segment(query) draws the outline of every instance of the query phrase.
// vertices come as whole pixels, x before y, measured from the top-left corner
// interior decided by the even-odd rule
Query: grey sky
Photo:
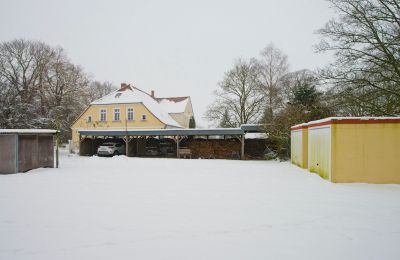
[[[213,100],[212,92],[237,57],[247,58],[257,56],[261,49],[271,42],[288,55],[292,70],[307,68],[312,69],[325,65],[329,60],[328,56],[314,53],[312,45],[318,43],[318,36],[313,33],[332,17],[333,13],[325,0],[285,0],[235,1],[229,0],[175,1],[56,1],[52,0],[42,1],[1,1],[0,10],[0,41],[6,41],[21,38],[43,41],[51,45],[60,45],[65,49],[73,62],[80,65],[97,80],[114,82],[117,86],[122,82],[132,83],[143,90],[155,90],[156,96],[191,95],[197,121],[204,126],[208,126],[203,117],[206,108]]]

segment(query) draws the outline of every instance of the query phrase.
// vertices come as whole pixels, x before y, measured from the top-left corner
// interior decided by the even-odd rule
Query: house
[[[74,147],[79,147],[79,130],[123,130],[148,129],[162,129],[185,128],[194,127],[194,115],[191,100],[189,96],[181,97],[155,97],[154,90],[149,93],[127,84],[122,83],[121,88],[97,100],[93,101],[90,105],[76,120],[71,127],[72,131],[72,142]]]

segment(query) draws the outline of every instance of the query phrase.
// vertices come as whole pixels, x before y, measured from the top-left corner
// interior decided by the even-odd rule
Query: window
[[[87,118],[87,122],[90,123],[92,122],[92,116],[88,116]]]
[[[127,120],[129,121],[133,121],[134,119],[134,112],[133,108],[128,108],[127,111]]]
[[[114,111],[114,121],[120,121],[120,109],[119,108],[115,108]]]
[[[100,121],[106,121],[106,109],[101,109],[100,112]]]
[[[142,121],[145,121],[147,118],[145,114],[143,114],[142,117]]]

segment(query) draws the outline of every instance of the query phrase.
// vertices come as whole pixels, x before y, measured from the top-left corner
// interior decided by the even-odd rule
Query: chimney
[[[155,94],[154,90],[151,90],[151,97],[155,98]]]
[[[121,89],[120,87],[119,91],[124,91],[128,89],[132,90],[131,86],[130,88],[130,83],[129,85],[125,83],[121,83]]]

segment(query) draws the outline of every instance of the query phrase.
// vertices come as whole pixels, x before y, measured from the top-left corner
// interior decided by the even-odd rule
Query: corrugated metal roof
[[[81,135],[92,136],[128,136],[126,135],[133,136],[195,136],[218,135],[243,135],[245,132],[240,128],[218,128],[214,129],[154,129],[146,130],[148,129],[126,130],[77,130]]]
[[[50,129],[0,129],[0,134],[55,134],[59,131],[56,130]]]

